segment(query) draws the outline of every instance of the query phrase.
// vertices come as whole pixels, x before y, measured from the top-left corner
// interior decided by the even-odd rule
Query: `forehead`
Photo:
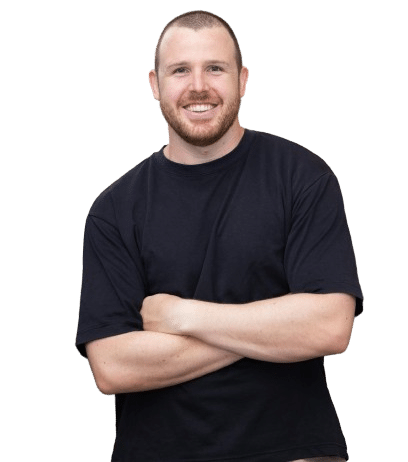
[[[163,38],[160,49],[160,64],[163,66],[168,66],[175,62],[188,61],[186,62],[213,60],[232,62],[235,60],[235,49],[234,42],[225,28],[221,27],[204,28],[196,31],[192,29],[184,27],[171,27],[166,33]]]

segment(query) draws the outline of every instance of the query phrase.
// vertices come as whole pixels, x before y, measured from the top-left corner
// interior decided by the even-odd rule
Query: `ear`
[[[244,96],[249,72],[247,68],[243,66],[240,73],[240,97],[242,97]]]
[[[156,100],[160,100],[160,95],[159,91],[158,80],[155,70],[151,70],[149,73],[149,80],[153,95]]]

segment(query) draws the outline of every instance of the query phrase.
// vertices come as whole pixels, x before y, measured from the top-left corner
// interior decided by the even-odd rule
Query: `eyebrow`
[[[217,60],[210,60],[203,63],[206,65],[221,65],[224,67],[229,68],[230,66],[228,62]],[[179,67],[184,66],[190,65],[190,62],[186,61],[182,61],[180,62],[168,65],[166,68],[166,70],[170,70],[170,69]]]

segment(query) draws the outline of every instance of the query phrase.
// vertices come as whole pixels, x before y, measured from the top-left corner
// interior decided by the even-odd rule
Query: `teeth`
[[[208,104],[204,105],[189,105],[184,108],[186,109],[193,112],[204,112],[213,108],[215,105]]]

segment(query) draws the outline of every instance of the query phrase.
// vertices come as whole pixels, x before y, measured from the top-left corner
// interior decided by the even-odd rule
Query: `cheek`
[[[222,99],[230,99],[234,97],[238,92],[239,94],[239,86],[237,81],[236,80],[228,79],[229,80],[225,79],[226,80],[214,82],[213,89]]]
[[[166,87],[162,88],[163,92],[162,94],[165,100],[170,101],[174,103],[177,103],[180,99],[185,91],[185,90],[184,86],[179,83],[171,86]]]

